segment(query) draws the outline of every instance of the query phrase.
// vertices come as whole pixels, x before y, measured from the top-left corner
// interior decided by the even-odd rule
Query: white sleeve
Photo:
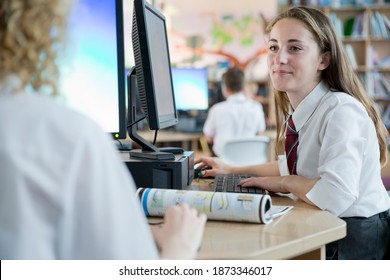
[[[144,214],[141,210],[140,203],[135,194],[135,185],[125,164],[121,161],[112,139],[96,128],[88,131],[89,136],[81,140],[78,147],[79,151],[73,162],[73,173],[68,177],[69,184],[76,187],[65,200],[67,210],[64,218],[60,225],[60,240],[64,240],[59,247],[60,254],[59,258],[68,259],[154,259],[158,258],[158,253],[148,224]]]
[[[306,196],[321,209],[325,209],[338,216],[353,204],[359,195],[359,183],[364,153],[365,146],[367,142],[368,123],[367,119],[369,118],[362,108],[354,104],[345,104],[326,116],[327,120],[324,123],[322,131],[320,136],[322,140],[319,161],[319,166],[318,171],[320,179]]]

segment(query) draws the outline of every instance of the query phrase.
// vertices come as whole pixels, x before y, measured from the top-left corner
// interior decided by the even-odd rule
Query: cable
[[[145,116],[136,121],[132,123],[127,125],[127,129],[128,128],[132,126],[145,119],[146,117]]]
[[[157,134],[158,130],[155,130],[154,138],[153,143],[154,146],[156,143],[157,138]]]
[[[124,149],[124,147],[121,141],[117,139],[115,139],[120,145],[120,149]]]

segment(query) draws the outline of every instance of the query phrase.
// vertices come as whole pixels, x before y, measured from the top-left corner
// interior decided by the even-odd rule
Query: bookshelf
[[[363,6],[323,7],[324,12],[328,15],[342,39],[347,53],[354,67],[369,93],[378,106],[383,115],[386,126],[390,130],[390,29],[390,3],[386,4],[375,4]]]

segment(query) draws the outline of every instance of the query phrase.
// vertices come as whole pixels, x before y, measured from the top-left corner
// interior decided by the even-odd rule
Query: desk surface
[[[275,196],[271,197],[274,205],[293,205],[294,209],[283,216],[277,218],[269,224],[258,224],[227,222],[208,221],[206,226],[202,245],[197,258],[200,259],[280,259],[301,258],[305,259],[316,258],[325,259],[325,245],[333,241],[343,238],[346,234],[346,225],[344,221],[326,211],[319,210],[318,208],[311,206],[300,200],[296,201],[288,197]],[[194,180],[192,188],[207,190],[209,182],[202,180]]]

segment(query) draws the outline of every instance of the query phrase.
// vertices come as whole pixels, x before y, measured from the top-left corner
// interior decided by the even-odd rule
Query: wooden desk
[[[277,218],[268,225],[258,224],[227,222],[208,221],[206,226],[201,249],[197,257],[199,259],[309,259],[325,259],[325,245],[331,242],[345,237],[346,233],[346,225],[344,221],[326,211],[319,210],[318,208],[311,206],[300,200],[295,201],[288,197],[272,196],[273,205],[293,205],[294,209],[283,216]],[[198,189],[207,190],[210,180],[194,180],[191,188]]]
[[[170,143],[180,143],[180,147],[187,151],[194,151],[198,149],[198,142],[202,134],[200,133],[188,133],[173,131],[159,130],[157,136],[156,144],[160,144],[160,147]],[[154,137],[154,131],[138,131],[137,133],[146,140],[153,143]]]

